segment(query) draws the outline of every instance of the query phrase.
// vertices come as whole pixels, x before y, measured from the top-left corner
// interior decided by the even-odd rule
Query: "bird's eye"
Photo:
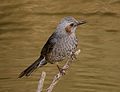
[[[70,24],[71,27],[75,26],[74,25],[74,23]]]

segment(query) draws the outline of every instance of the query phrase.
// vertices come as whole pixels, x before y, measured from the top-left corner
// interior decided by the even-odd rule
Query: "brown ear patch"
[[[71,28],[73,27],[70,26],[68,26],[65,28],[66,32],[71,33]]]

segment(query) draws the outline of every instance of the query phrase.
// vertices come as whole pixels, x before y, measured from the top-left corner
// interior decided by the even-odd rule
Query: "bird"
[[[72,58],[72,56],[75,52],[77,48],[78,42],[78,40],[76,36],[76,30],[78,26],[86,23],[86,21],[84,20],[79,20],[79,21],[74,18],[75,17],[69,16],[67,16],[61,19],[61,20],[58,24],[55,31],[52,34],[48,39],[44,46],[43,47],[40,54],[39,58],[32,64],[22,72],[19,74],[18,78],[20,78],[24,76],[30,76],[32,72],[36,69],[45,65],[48,63],[51,63],[52,64],[60,62],[66,59],[67,58]],[[60,71],[60,68],[57,64],[57,66]]]

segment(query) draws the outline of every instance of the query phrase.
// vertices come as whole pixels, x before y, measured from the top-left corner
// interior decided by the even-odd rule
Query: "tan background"
[[[1,0],[0,3],[0,92],[35,92],[37,88],[37,85],[41,71],[47,71],[47,78],[45,81],[45,86],[44,90],[50,83],[52,78],[58,71],[55,65],[49,64],[33,73],[31,77],[27,78],[19,79],[17,78],[19,73],[23,70],[36,59],[39,55],[41,49],[45,43],[48,38],[55,29],[60,19],[66,16],[72,16],[78,19],[83,19],[87,21],[87,24],[79,27],[77,31],[77,34],[79,42],[79,47],[81,51],[77,61],[73,63],[67,74],[63,77],[59,83],[55,88],[53,92],[120,92],[120,0]]]

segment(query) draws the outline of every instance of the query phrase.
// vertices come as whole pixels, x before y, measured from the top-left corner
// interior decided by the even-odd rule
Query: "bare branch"
[[[47,88],[47,92],[52,92],[52,91],[54,87],[58,82],[63,75],[62,73],[61,75],[60,71],[57,75],[55,75],[53,80],[49,87]],[[63,69],[62,67],[64,74],[69,67],[70,63],[69,59],[64,66],[63,65]],[[75,56],[79,54],[80,53],[80,49],[74,53]]]
[[[41,75],[41,77],[38,84],[38,88],[36,92],[42,92],[44,80],[46,76],[46,72],[43,71]]]
[[[53,80],[49,87],[47,88],[47,92],[52,92],[53,89],[63,75],[63,74],[59,72],[58,74],[54,76]],[[44,80],[46,76],[46,72],[43,71],[41,75],[41,77],[39,81],[38,88],[36,92],[42,92]],[[63,72],[64,74],[69,67],[71,62],[69,59],[62,68],[63,70]],[[80,49],[78,50],[73,54],[76,56],[80,53]]]

